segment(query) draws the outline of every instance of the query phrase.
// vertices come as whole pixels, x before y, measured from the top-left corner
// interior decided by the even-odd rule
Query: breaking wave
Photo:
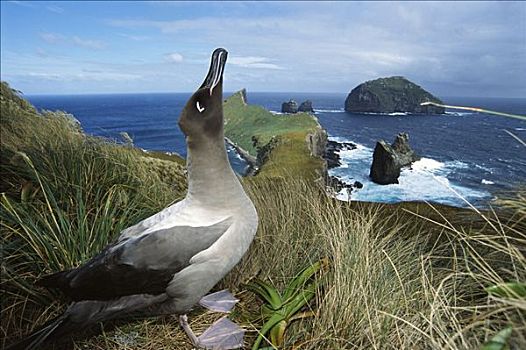
[[[491,195],[487,192],[473,189],[452,182],[448,179],[448,175],[452,174],[457,170],[469,167],[466,163],[459,161],[449,161],[443,162],[433,159],[424,157],[413,163],[411,167],[403,168],[399,179],[399,184],[379,185],[371,181],[369,177],[370,166],[372,161],[373,149],[349,140],[339,137],[330,137],[329,139],[338,142],[353,142],[358,148],[351,150],[345,150],[340,152],[342,166],[329,170],[329,174],[338,178],[344,182],[350,184],[357,180],[363,184],[363,189],[353,189],[350,200],[393,203],[404,201],[426,201],[462,207],[466,206],[466,201],[475,202],[486,199]],[[349,195],[345,189],[335,195],[339,200],[349,201]]]

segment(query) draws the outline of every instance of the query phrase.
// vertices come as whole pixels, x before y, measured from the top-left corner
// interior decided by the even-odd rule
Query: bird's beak
[[[213,92],[213,89],[217,86],[222,84],[223,73],[227,58],[228,53],[224,48],[219,48],[214,51],[212,55],[210,67],[207,76],[199,89],[208,88],[211,96]]]

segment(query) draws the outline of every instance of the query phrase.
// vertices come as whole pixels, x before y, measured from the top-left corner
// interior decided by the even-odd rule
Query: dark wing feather
[[[78,268],[53,274],[43,278],[36,284],[50,288],[57,288],[75,301],[84,300],[107,300],[134,294],[159,294],[164,292],[173,275],[189,265],[189,260],[197,253],[208,248],[229,228],[231,223],[229,218],[213,225],[204,227],[178,226],[153,232],[142,236],[128,238],[116,244],[108,246],[99,254]]]

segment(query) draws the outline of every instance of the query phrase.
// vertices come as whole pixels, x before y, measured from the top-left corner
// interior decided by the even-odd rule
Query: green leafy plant
[[[499,297],[505,298],[526,299],[526,284],[519,282],[507,282],[509,283],[504,283],[491,286],[485,289],[488,294]]]
[[[265,302],[261,309],[263,320],[265,321],[252,348],[254,350],[258,349],[264,337],[269,333],[271,344],[275,347],[279,347],[283,345],[285,332],[289,324],[294,321],[307,317],[313,316],[313,311],[300,312],[309,302],[315,295],[319,284],[319,280],[312,280],[315,274],[328,266],[328,259],[323,259],[304,269],[292,280],[281,294],[276,288],[265,282],[257,279],[248,284],[247,288],[255,293],[262,298]]]
[[[510,349],[509,344],[508,346],[508,341],[512,333],[512,328],[513,327],[509,326],[499,332],[487,342],[485,343],[481,349],[482,350],[505,350]]]
[[[498,284],[485,288],[486,292],[490,295],[502,298],[521,299],[526,299],[526,284],[519,282],[509,282]],[[512,333],[512,327],[508,326],[496,334],[488,341],[483,345],[482,350],[505,350],[510,349],[508,342]]]

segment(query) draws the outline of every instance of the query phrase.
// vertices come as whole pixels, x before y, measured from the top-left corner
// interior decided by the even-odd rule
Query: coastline
[[[243,160],[247,162],[248,166],[246,172],[242,175],[245,176],[253,176],[257,174],[259,170],[259,165],[257,161],[256,157],[252,156],[248,151],[239,146],[234,142],[232,140],[225,136],[224,138],[227,143],[232,147]]]

